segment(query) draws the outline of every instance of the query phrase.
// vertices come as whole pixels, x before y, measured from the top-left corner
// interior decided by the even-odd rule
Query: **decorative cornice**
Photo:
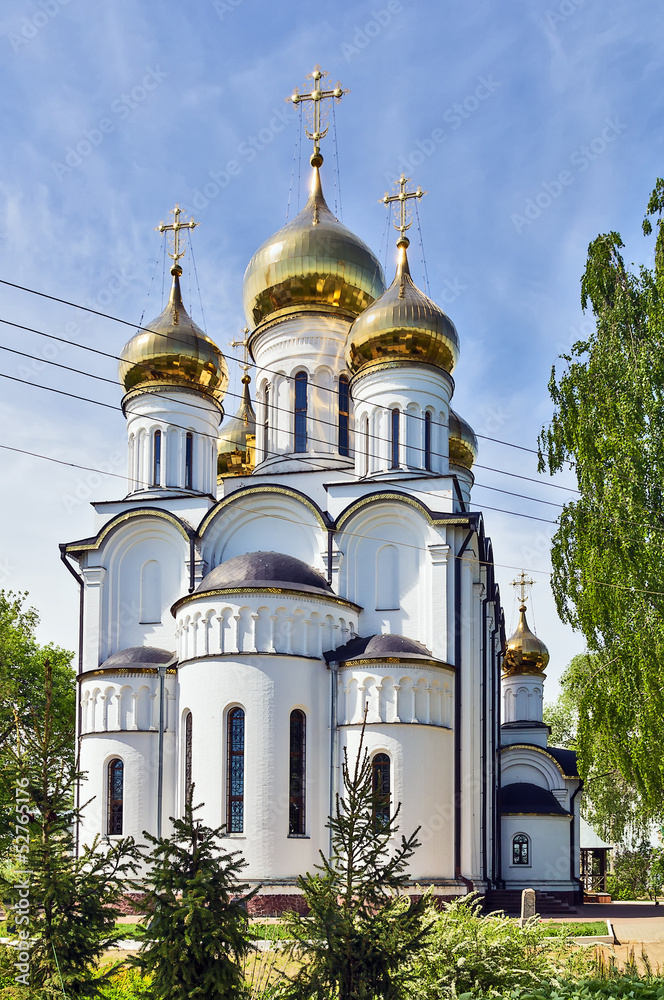
[[[560,772],[563,778],[571,780],[578,780],[580,775],[570,775],[566,774],[564,769],[554,756],[545,749],[534,744],[518,744],[506,744],[501,749],[501,754],[511,750],[518,749],[523,750],[534,751],[545,756],[554,763],[556,767]]]
[[[79,682],[89,679],[93,677],[109,675],[124,677],[136,676],[155,675],[159,675],[159,669],[154,667],[136,668],[111,668],[98,668],[94,670],[85,671],[76,677]],[[165,671],[168,675],[177,675],[177,667],[167,667]]]
[[[437,660],[433,658],[429,659],[422,657],[419,658],[403,656],[393,656],[383,657],[377,656],[375,657],[365,657],[338,661],[342,670],[348,668],[359,666],[369,665],[376,667],[382,664],[408,664],[414,666],[439,668],[453,672],[457,671],[454,665],[446,662]]]
[[[170,608],[174,618],[181,607],[196,600],[201,600],[220,596],[235,595],[245,595],[249,594],[258,596],[287,595],[297,596],[302,602],[315,603],[319,602],[345,606],[351,608],[358,614],[363,610],[362,606],[334,594],[314,594],[294,588],[255,586],[222,588],[188,594],[177,600]]]
[[[404,493],[393,491],[376,491],[358,500],[345,509],[336,521],[336,530],[342,530],[345,524],[357,513],[367,506],[379,503],[395,501],[407,504],[418,510],[432,527],[444,525],[470,527],[477,531],[477,517],[470,513],[466,515],[456,514],[434,514],[424,503]]]
[[[309,498],[304,494],[297,490],[287,487],[258,484],[253,486],[244,487],[236,491],[229,496],[220,501],[205,514],[198,528],[198,534],[201,539],[213,519],[223,510],[235,503],[250,496],[273,493],[288,497],[300,503],[311,511],[321,527],[326,531],[329,525],[325,518],[323,511]]]
[[[99,549],[108,535],[123,524],[138,518],[155,518],[169,521],[181,534],[188,543],[193,532],[180,518],[168,511],[152,507],[139,507],[119,514],[112,518],[100,531],[96,537],[66,544],[65,550],[68,554]]]

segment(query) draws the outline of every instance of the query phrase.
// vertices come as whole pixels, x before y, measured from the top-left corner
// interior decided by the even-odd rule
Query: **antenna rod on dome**
[[[168,255],[176,262],[186,253],[186,248],[180,250],[179,233],[181,229],[188,229],[193,230],[199,223],[191,219],[188,221],[180,221],[180,217],[182,213],[178,203],[175,207],[169,214],[173,215],[174,222],[166,225],[162,220],[156,230],[162,233],[169,232],[173,232],[173,253],[168,252]]]
[[[408,221],[408,209],[407,202],[411,199],[419,199],[428,193],[422,190],[419,184],[415,191],[407,191],[406,186],[411,180],[402,173],[397,184],[399,189],[396,194],[391,195],[386,191],[383,197],[380,201],[387,206],[393,203],[398,203],[398,213],[399,223],[395,222],[393,224],[395,229],[400,232],[400,236],[396,246],[409,246],[409,241],[405,234],[412,224],[412,209],[410,212],[410,218]]]
[[[325,124],[328,113],[328,107],[323,103],[329,100],[336,100],[338,104],[342,97],[351,91],[342,88],[339,81],[333,89],[323,89],[330,73],[321,70],[320,66],[316,65],[312,73],[305,78],[314,80],[313,89],[307,93],[300,93],[296,87],[291,96],[285,99],[297,105],[303,102],[312,102],[311,130],[305,126],[306,136],[314,142],[314,150],[310,161],[313,166],[318,167],[322,166],[323,158],[320,152],[320,140],[326,136],[329,128],[329,122]]]

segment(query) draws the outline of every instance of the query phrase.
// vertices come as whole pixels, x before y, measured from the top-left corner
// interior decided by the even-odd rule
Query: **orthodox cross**
[[[185,249],[180,250],[179,232],[183,229],[188,229],[192,230],[199,224],[192,219],[188,221],[180,221],[180,217],[182,213],[178,203],[170,213],[174,219],[173,223],[165,224],[162,220],[157,228],[160,233],[169,232],[173,232],[173,246],[174,252],[168,255],[176,262],[185,254]]]
[[[246,377],[250,367],[249,360],[249,328],[245,326],[242,332],[245,338],[241,340],[234,340],[230,342],[230,347],[235,348],[239,346],[243,347],[244,358],[242,366]]]
[[[421,199],[427,192],[422,190],[419,184],[415,191],[407,191],[406,186],[411,180],[402,173],[398,182],[399,190],[396,194],[391,195],[386,191],[381,201],[386,205],[399,202],[399,224],[394,223],[394,228],[398,230],[401,235],[400,239],[405,239],[405,232],[409,229],[412,224],[412,218],[407,222],[408,200],[416,198]]]
[[[511,585],[518,589],[518,594],[521,604],[524,604],[527,599],[528,599],[527,588],[532,586],[536,583],[532,579],[528,579],[525,572],[522,570],[517,579],[511,582]]]
[[[323,164],[319,144],[321,139],[327,135],[329,124],[324,125],[327,108],[322,102],[336,99],[337,103],[341,100],[342,96],[349,93],[349,89],[342,89],[339,81],[334,89],[323,89],[329,74],[316,65],[313,72],[305,78],[313,80],[313,89],[307,93],[300,93],[296,87],[289,99],[296,106],[304,102],[312,102],[312,126],[311,130],[305,127],[306,135],[314,144],[313,158],[320,160],[320,164],[312,162],[314,166]]]

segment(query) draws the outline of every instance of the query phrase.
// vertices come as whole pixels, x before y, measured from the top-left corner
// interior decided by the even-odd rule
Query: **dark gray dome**
[[[206,575],[197,589],[196,594],[217,590],[240,590],[252,587],[266,586],[315,593],[333,594],[332,588],[322,574],[301,560],[287,554],[270,551],[259,551],[233,557],[221,563]]]
[[[352,640],[343,646],[325,654],[327,659],[339,662],[356,659],[374,659],[399,658],[408,660],[421,658],[429,660],[433,659],[432,653],[422,644],[414,640],[398,634],[381,634],[368,637],[359,637]]]
[[[112,654],[101,665],[102,669],[151,668],[170,664],[176,659],[176,653],[153,647],[131,647]]]
[[[531,783],[517,782],[502,787],[500,794],[500,812],[504,815],[514,814],[519,815],[569,815],[552,793],[543,787]]]

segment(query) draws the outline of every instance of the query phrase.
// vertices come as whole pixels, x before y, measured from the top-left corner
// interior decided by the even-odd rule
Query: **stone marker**
[[[521,907],[521,917],[520,922],[521,926],[524,926],[528,919],[536,915],[536,894],[534,889],[530,888],[522,890]]]

